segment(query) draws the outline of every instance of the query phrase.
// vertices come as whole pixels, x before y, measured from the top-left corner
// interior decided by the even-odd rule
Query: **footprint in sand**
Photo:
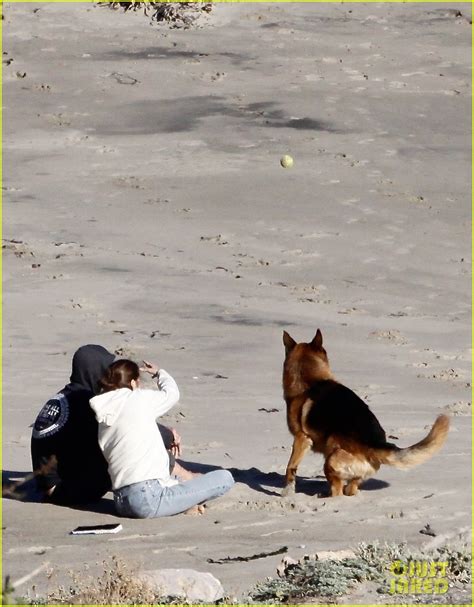
[[[261,258],[257,259],[253,255],[242,253],[233,254],[233,256],[238,258],[237,267],[243,267],[247,268],[252,267],[266,267],[271,265],[271,262]]]
[[[287,513],[291,512],[300,513],[306,513],[314,511],[318,509],[315,505],[315,500],[313,496],[305,496],[299,493],[298,499],[291,500],[283,499],[279,496],[272,500],[258,501],[248,500],[229,503],[220,502],[221,508],[219,508],[217,503],[213,509],[224,509],[229,510],[229,509],[241,511],[261,511],[277,513]],[[306,500],[303,498],[309,498]]]
[[[156,205],[169,204],[170,200],[166,198],[158,197],[153,197],[155,198],[150,198],[145,201],[144,204],[151,205]]]
[[[34,90],[41,92],[51,92],[51,86],[47,84],[42,84],[44,83],[40,84],[34,85]]]
[[[212,72],[210,73],[206,73],[201,76],[201,79],[208,82],[214,82],[219,81],[225,78],[228,75],[224,72]]]
[[[355,307],[351,307],[338,311],[338,314],[344,315],[355,314],[367,314],[367,310],[361,309]]]
[[[103,146],[101,146],[95,149],[96,153],[101,154],[113,154],[117,153],[118,150],[115,148],[105,145]]]
[[[445,411],[454,416],[471,416],[472,410],[471,402],[465,401],[457,401],[459,402],[452,403],[445,406],[444,409]]]
[[[114,353],[116,356],[120,356],[121,358],[135,360],[139,360],[139,358],[136,352],[126,346],[120,346],[114,349]]]
[[[27,244],[22,241],[14,239],[3,239],[2,249],[6,252],[12,252],[15,257],[22,258],[26,256],[31,257],[35,257],[35,253],[29,248]]]
[[[30,546],[28,547],[24,547],[10,548],[8,551],[9,554],[29,554],[34,553],[32,554],[40,555],[44,554],[49,551],[52,550],[52,546]]]
[[[457,384],[464,381],[465,377],[463,372],[452,368],[449,369],[444,369],[434,373],[428,375],[422,374],[417,375],[418,378],[425,378],[438,380],[446,382],[456,383]],[[470,387],[470,383],[466,382],[466,387]]]
[[[407,339],[403,337],[401,333],[397,330],[380,330],[369,333],[369,337],[375,338],[379,340],[386,340],[398,345],[403,345],[408,343]]]
[[[230,245],[228,241],[223,235],[219,234],[218,235],[212,236],[201,236],[200,239],[201,242],[210,242],[221,246],[225,246]]]
[[[115,185],[122,188],[144,189],[144,186],[140,183],[140,179],[135,176],[123,176],[119,177],[115,177],[113,180]]]

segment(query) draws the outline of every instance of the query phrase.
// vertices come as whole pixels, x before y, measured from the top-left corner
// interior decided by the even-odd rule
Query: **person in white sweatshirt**
[[[178,402],[180,396],[176,382],[165,370],[145,361],[143,369],[157,379],[158,390],[140,389],[140,368],[131,360],[118,360],[110,366],[101,381],[102,393],[90,400],[90,405],[95,413],[99,426],[98,435],[99,445],[108,464],[108,471],[111,478],[115,505],[119,515],[134,518],[152,518],[172,515],[187,511],[211,499],[221,496],[235,484],[232,476],[227,470],[215,470],[183,482],[171,476],[169,470],[169,457],[156,423],[157,418],[164,414]]]

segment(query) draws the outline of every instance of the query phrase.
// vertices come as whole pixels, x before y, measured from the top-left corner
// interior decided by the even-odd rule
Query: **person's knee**
[[[218,482],[223,486],[224,486],[226,491],[230,489],[234,484],[235,482],[231,473],[227,470],[218,470],[214,472],[216,472],[216,476],[218,476]]]

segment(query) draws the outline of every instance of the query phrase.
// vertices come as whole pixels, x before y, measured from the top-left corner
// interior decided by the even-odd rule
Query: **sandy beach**
[[[141,13],[114,11],[92,4],[4,3],[3,42],[3,479],[24,478],[30,471],[30,427],[43,403],[69,380],[72,353],[81,345],[96,342],[123,356],[154,361],[174,375],[183,397],[164,420],[184,438],[183,460],[201,471],[223,466],[233,471],[237,484],[226,496],[210,503],[205,516],[144,520],[119,519],[113,511],[111,494],[89,509],[63,508],[26,499],[3,499],[3,573],[18,579],[47,562],[52,576],[37,575],[17,591],[41,594],[68,580],[69,570],[99,572],[103,560],[115,554],[146,569],[181,567],[212,572],[230,595],[241,598],[256,581],[274,575],[282,555],[245,562],[210,563],[206,560],[276,551],[285,546],[294,559],[321,550],[349,549],[364,541],[404,541],[420,547],[434,540],[419,532],[429,523],[438,541],[455,542],[471,535],[470,143],[471,7],[469,3],[431,4],[219,4],[187,31],[153,24]],[[423,437],[439,413],[452,414],[452,426],[444,449],[426,464],[406,472],[384,466],[356,497],[318,497],[326,490],[322,457],[311,453],[301,464],[296,495],[282,500],[283,478],[291,447],[281,386],[284,329],[298,341],[310,341],[320,327],[335,376],[365,400],[398,446],[409,446]],[[114,522],[123,522],[123,532],[113,536],[70,537],[74,526]],[[284,153],[293,156],[295,166],[284,170],[279,162]]]

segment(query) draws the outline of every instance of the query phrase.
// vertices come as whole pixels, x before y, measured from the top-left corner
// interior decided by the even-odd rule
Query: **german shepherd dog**
[[[336,381],[331,372],[320,329],[310,343],[297,343],[285,330],[283,337],[286,353],[283,371],[283,388],[287,409],[287,424],[294,438],[292,451],[286,470],[286,482],[282,495],[288,495],[295,492],[295,479],[298,467],[304,456],[310,449],[323,454],[325,459],[324,472],[330,487],[330,496],[351,495],[357,494],[360,483],[377,471],[383,463],[406,470],[426,461],[441,448],[446,438],[449,427],[449,418],[444,415],[439,415],[427,436],[419,442],[407,448],[400,448],[386,440],[385,432],[367,405],[353,391]]]

